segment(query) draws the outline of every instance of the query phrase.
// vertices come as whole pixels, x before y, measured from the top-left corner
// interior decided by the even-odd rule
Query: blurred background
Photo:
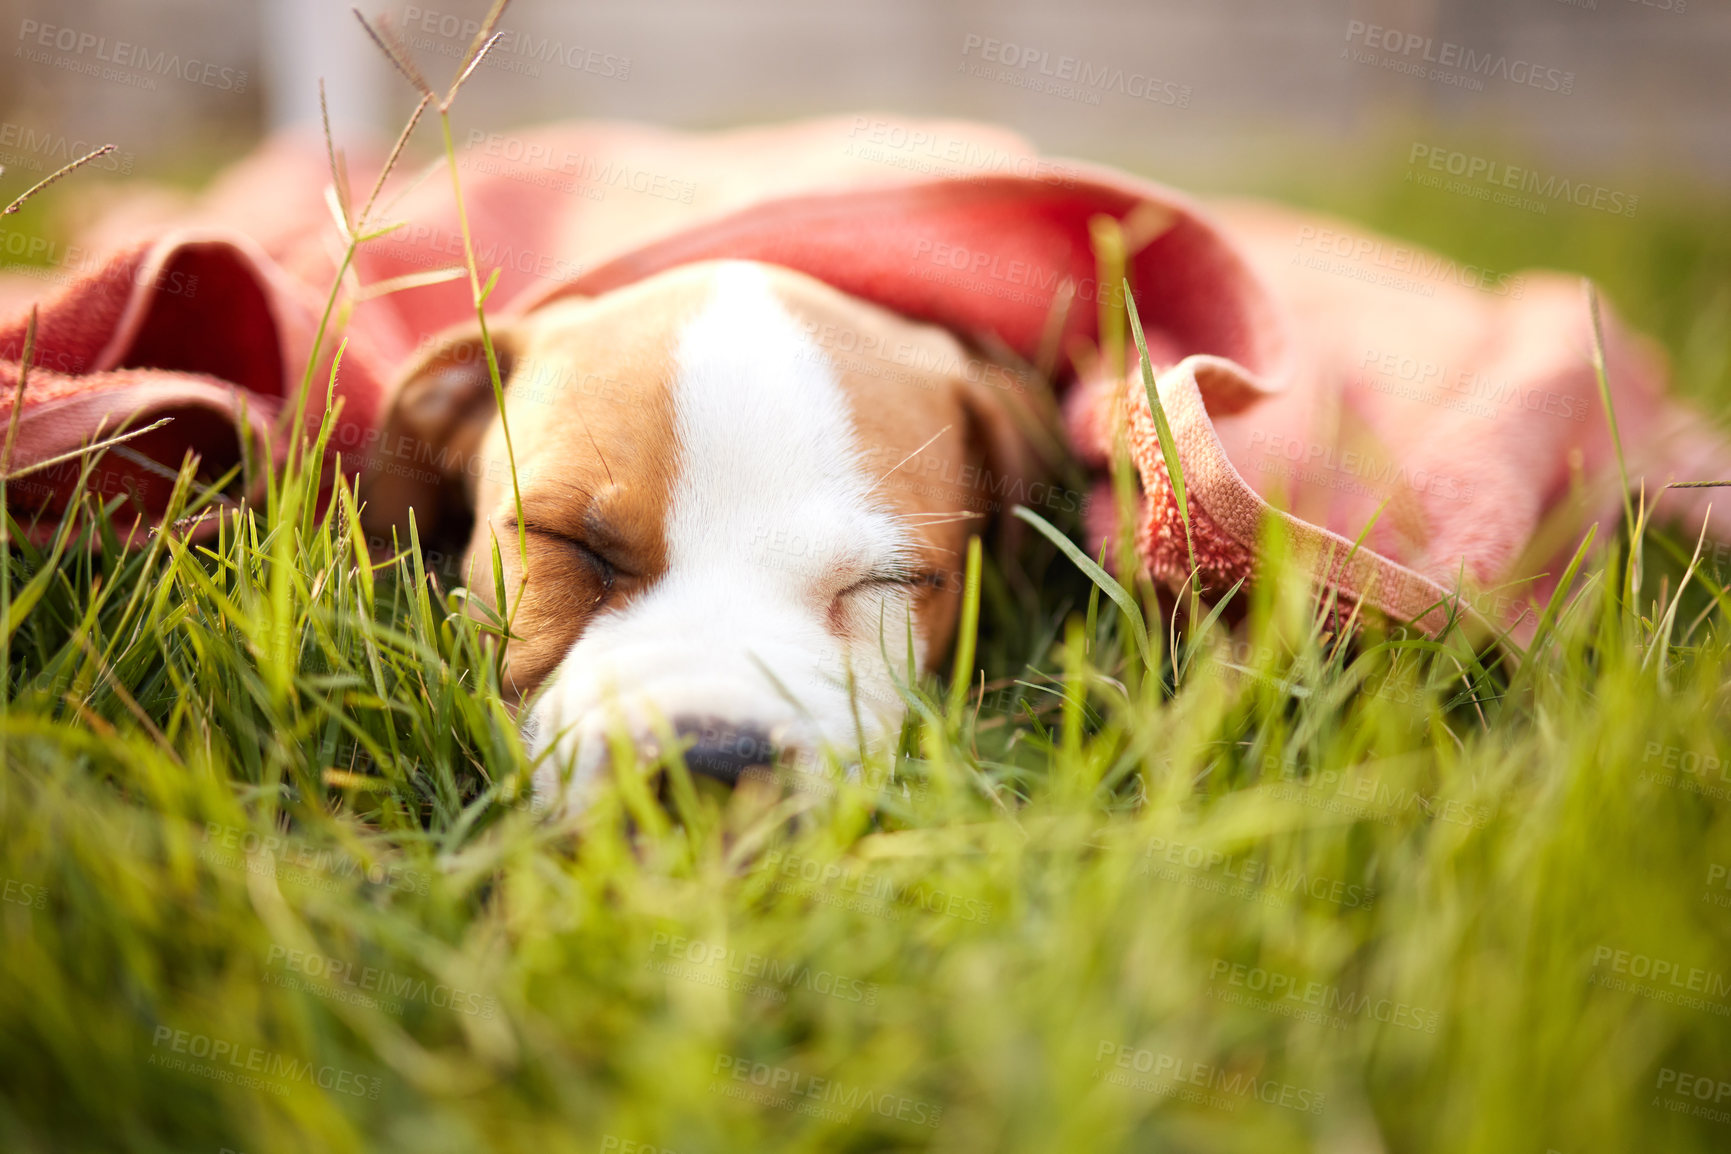
[[[618,117],[693,129],[864,110],[988,119],[1023,131],[1045,152],[1106,161],[1194,191],[1268,194],[1339,212],[1499,270],[1556,263],[1593,274],[1686,365],[1684,389],[1731,393],[1725,333],[1731,292],[1731,0],[1074,0],[1062,5],[1031,0],[516,0],[502,23],[508,34],[466,89],[455,115],[459,136],[563,117]],[[393,134],[411,105],[409,90],[360,31],[346,0],[0,0],[0,25],[12,46],[0,83],[0,195],[9,198],[92,145],[115,142],[107,176],[194,184],[274,128],[318,121],[317,81],[326,79],[337,134],[347,139]],[[484,0],[365,1],[364,12],[390,18],[435,84],[448,78],[487,6]],[[44,261],[19,229],[73,229],[37,203],[0,241],[0,262]],[[39,201],[74,207],[98,171]],[[423,130],[416,147],[429,154],[438,134]]]
[[[573,116],[641,119],[693,128],[864,109],[991,119],[1025,131],[1045,150],[1128,163],[1186,185],[1258,178],[1271,160],[1322,165],[1349,158],[1415,124],[1439,147],[1497,137],[1518,151],[1507,162],[1557,168],[1567,178],[1607,184],[1678,178],[1723,185],[1731,179],[1731,7],[1725,0],[1077,0],[1061,5],[1023,0],[590,0],[516,0],[503,25],[513,33],[467,94],[460,114],[493,127]],[[317,78],[330,85],[332,114],[347,131],[391,132],[408,104],[406,90],[360,33],[344,0],[6,0],[0,7],[13,51],[0,77],[1,151],[16,154],[33,131],[117,143],[143,171],[168,172],[207,163],[273,127],[317,117]],[[446,75],[486,6],[481,0],[432,0],[416,5],[368,0],[363,11],[392,16],[431,77]],[[8,166],[18,174],[29,148]]]

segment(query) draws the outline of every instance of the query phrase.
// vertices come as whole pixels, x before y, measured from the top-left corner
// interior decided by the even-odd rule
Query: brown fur
[[[508,597],[517,599],[508,688],[526,695],[554,670],[597,610],[621,606],[659,579],[667,566],[666,518],[680,459],[674,436],[673,359],[681,331],[709,298],[712,265],[678,269],[597,299],[557,302],[496,334],[508,380],[506,407],[522,496],[529,578],[521,592],[517,520],[505,441],[476,335],[456,335],[413,368],[397,391],[386,425],[388,435],[415,437],[458,450],[466,499],[477,514],[464,559],[465,578],[479,600],[494,602],[491,560],[495,537]],[[929,579],[915,594],[915,614],[930,664],[940,659],[952,638],[960,600],[966,542],[1002,512],[995,486],[1029,467],[1004,388],[968,381],[982,369],[952,335],[855,300],[797,273],[771,268],[776,294],[832,364],[843,386],[878,497],[912,526]],[[438,482],[371,477],[367,490],[372,522],[401,522],[410,506],[426,521],[459,478],[448,474]],[[578,540],[603,557],[617,573],[610,586]]]

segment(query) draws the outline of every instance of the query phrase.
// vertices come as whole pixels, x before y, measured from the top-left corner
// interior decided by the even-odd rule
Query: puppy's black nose
[[[778,753],[766,730],[751,724],[728,722],[712,718],[681,718],[674,721],[677,736],[693,738],[695,742],[685,751],[684,760],[690,772],[718,780],[731,786],[736,784],[741,774],[752,768],[772,766]]]

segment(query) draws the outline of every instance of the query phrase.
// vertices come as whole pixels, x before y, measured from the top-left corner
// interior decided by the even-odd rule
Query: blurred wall
[[[1421,140],[1445,150],[1492,135],[1518,142],[1518,160],[1570,165],[1582,178],[1656,171],[1719,184],[1731,183],[1731,0],[1070,0],[874,0],[517,0],[504,23],[513,34],[481,71],[459,110],[465,124],[495,127],[554,117],[603,115],[698,127],[866,108],[987,118],[1026,130],[1047,150],[1131,163],[1173,180],[1215,183],[1254,163],[1347,152],[1390,123],[1417,122]],[[6,188],[74,141],[113,140],[145,170],[172,170],[230,152],[267,126],[316,116],[316,77],[328,75],[339,131],[371,124],[388,131],[407,106],[406,90],[366,43],[342,0],[0,0],[0,25],[13,47],[0,78],[0,160],[10,167]],[[391,13],[430,77],[447,78],[484,0],[366,1],[365,11]]]

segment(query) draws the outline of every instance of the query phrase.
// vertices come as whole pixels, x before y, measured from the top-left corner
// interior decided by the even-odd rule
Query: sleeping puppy
[[[472,518],[462,571],[473,596],[492,603],[495,539],[509,597],[519,596],[506,678],[537,768],[537,797],[578,804],[605,772],[615,735],[652,754],[670,731],[692,770],[729,782],[753,766],[811,766],[833,751],[846,764],[898,733],[905,707],[897,683],[937,664],[953,638],[965,544],[1012,495],[1030,461],[1015,415],[1025,383],[1012,369],[977,359],[945,330],[913,323],[780,266],[734,261],[687,265],[599,297],[555,302],[492,334],[500,362],[527,541],[527,579],[519,562],[517,513],[505,443],[478,335],[445,338],[409,370],[394,395],[380,444],[413,447],[423,470],[369,469],[363,484],[369,529],[404,525],[412,507],[422,534]]]

